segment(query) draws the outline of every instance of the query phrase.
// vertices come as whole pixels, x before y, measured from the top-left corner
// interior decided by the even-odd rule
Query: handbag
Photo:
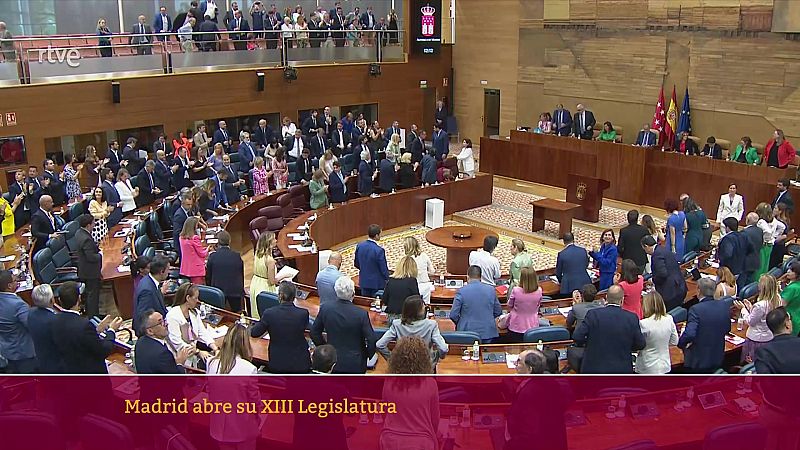
[[[498,329],[507,329],[510,316],[510,313],[503,313],[495,319],[496,321],[496,325]]]

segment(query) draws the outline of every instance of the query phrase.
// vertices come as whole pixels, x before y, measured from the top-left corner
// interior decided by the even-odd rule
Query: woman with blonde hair
[[[394,272],[388,280],[384,289],[383,301],[386,306],[386,312],[389,316],[389,320],[393,320],[400,317],[405,299],[412,295],[419,295],[419,290],[417,282],[418,269],[414,258],[410,256],[404,256],[397,261]]]
[[[221,377],[207,377],[208,400],[215,403],[230,402],[237,404],[260,404],[260,397],[255,375],[258,369],[252,363],[252,351],[247,324],[237,322],[229,328],[220,350],[217,355],[209,361],[207,373],[211,375],[230,375],[241,376],[235,381]],[[253,450],[260,432],[260,419],[258,413],[224,414],[211,414],[209,421],[210,435],[218,443],[222,450]]]
[[[525,267],[532,267],[533,263],[533,260],[530,254],[528,253],[524,242],[520,239],[514,238],[511,243],[511,253],[513,257],[510,267],[509,289],[519,285],[519,282],[521,274],[521,269]]]
[[[405,255],[414,259],[417,267],[417,273],[416,277],[419,293],[425,303],[429,305],[433,286],[431,277],[436,275],[436,269],[430,257],[426,254],[422,252],[419,241],[414,236],[407,236],[403,242],[403,246]]]
[[[200,317],[198,309],[200,303],[198,285],[191,283],[183,283],[177,288],[174,301],[165,318],[167,324],[169,347],[171,352],[175,354],[183,348],[197,348],[197,344],[200,343],[207,347],[212,353],[216,353],[218,349],[213,336],[205,323]],[[186,360],[188,366],[197,368],[200,359],[205,360],[211,356],[207,351],[200,351],[199,356],[193,356]]]
[[[285,139],[285,138],[294,136],[296,130],[296,126],[287,115],[282,120],[281,136],[282,136],[281,140]]]
[[[402,154],[399,160],[399,168],[397,171],[398,183],[401,189],[406,189],[418,186],[418,182],[412,161],[412,157],[410,153],[407,152]]]
[[[300,14],[297,18],[295,26],[297,45],[300,48],[306,48],[310,46],[309,41],[308,25],[304,16]]]
[[[330,174],[334,172],[333,165],[338,159],[333,152],[332,149],[326,149],[321,162],[320,167],[323,171],[326,182],[329,178]]]
[[[737,287],[736,278],[727,266],[720,266],[717,272],[718,284],[713,298],[718,299],[729,296],[736,296],[738,291]]]
[[[740,309],[742,315],[749,325],[746,334],[746,339],[742,350],[741,363],[748,363],[754,361],[756,350],[772,340],[773,335],[766,323],[766,317],[769,312],[783,305],[778,288],[778,282],[774,276],[767,274],[760,276],[758,283],[758,296],[757,301],[754,305],[747,299],[734,302],[735,306]]]
[[[205,271],[206,273],[205,261],[209,253],[208,249],[204,246],[199,234],[200,226],[198,217],[193,216],[187,218],[181,231],[179,239],[181,252],[180,267],[180,275],[190,279],[193,284],[205,284]]]
[[[310,199],[310,209],[318,209],[328,207],[328,198],[327,194],[328,188],[324,181],[324,173],[321,169],[317,169],[313,174],[311,182],[309,183]]]
[[[763,244],[760,250],[760,264],[759,268],[754,274],[752,279],[757,280],[769,270],[769,263],[775,239],[775,227],[773,209],[770,204],[763,202],[756,206],[755,213],[758,215],[759,219],[756,225],[763,233]]]
[[[671,371],[671,362],[669,346],[678,344],[678,333],[674,322],[671,316],[667,314],[663,299],[657,291],[653,290],[644,296],[642,302],[642,312],[643,318],[639,321],[641,331],[645,338],[646,344],[644,348],[639,351],[636,361],[636,372],[644,374],[663,374]]]
[[[392,134],[386,148],[386,152],[387,156],[390,153],[394,154],[395,160],[400,160],[401,154],[400,144],[401,142],[401,138],[399,134]]]
[[[267,171],[265,167],[265,161],[263,157],[257,156],[254,161],[254,169],[252,170],[253,186],[253,191],[254,195],[269,194],[269,179],[272,174],[271,171]]]
[[[508,305],[509,313],[507,326],[508,330],[507,336],[508,342],[523,342],[523,337],[526,331],[539,326],[539,309],[542,299],[542,289],[538,284],[538,275],[533,267],[528,266],[521,269],[520,273],[519,286],[513,287],[509,296]]]
[[[261,233],[254,250],[254,268],[249,290],[250,294],[251,312],[251,317],[260,318],[260,312],[258,309],[256,299],[259,293],[264,292],[268,292],[277,294],[277,286],[284,278],[276,278],[276,263],[273,257],[273,253],[276,243],[275,234],[271,232]]]

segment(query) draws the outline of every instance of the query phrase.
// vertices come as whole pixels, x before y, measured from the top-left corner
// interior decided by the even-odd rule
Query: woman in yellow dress
[[[22,199],[21,195],[14,198],[13,202],[9,203],[2,195],[2,189],[0,189],[0,218],[2,221],[2,236],[0,236],[0,245],[4,243],[4,238],[15,233],[15,223],[14,214]]]
[[[261,317],[257,305],[257,297],[259,293],[264,292],[277,293],[277,286],[283,279],[276,279],[276,264],[272,254],[277,241],[273,232],[268,232],[260,235],[254,251],[254,263],[253,276],[249,287],[251,308],[251,316],[257,319]]]

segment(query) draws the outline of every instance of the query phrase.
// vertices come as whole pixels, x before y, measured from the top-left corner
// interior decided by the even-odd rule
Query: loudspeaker
[[[257,91],[262,92],[264,91],[265,87],[265,74],[262,72],[258,72],[256,73],[257,77]]]
[[[288,67],[288,66],[284,68],[284,79],[287,81],[292,81],[297,79],[297,70],[293,67]]]
[[[118,104],[121,102],[120,83],[113,80],[111,84],[112,88],[112,95],[113,103]]]
[[[377,63],[371,63],[369,66],[369,75],[372,76],[376,77],[381,75],[381,68],[379,64]]]

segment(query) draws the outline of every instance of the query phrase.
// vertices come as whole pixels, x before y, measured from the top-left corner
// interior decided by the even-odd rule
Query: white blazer
[[[208,345],[214,343],[213,337],[210,331],[200,317],[199,312],[190,310],[189,319],[185,318],[180,307],[173,307],[168,310],[166,317],[168,332],[168,340],[174,349],[177,351],[184,347],[193,347],[198,341]]]
[[[124,183],[120,181],[116,182],[114,186],[118,193],[120,197],[122,204],[122,212],[127,213],[136,209],[135,199],[133,190],[130,184],[130,179],[128,179],[128,184]]]
[[[716,218],[717,218],[717,222],[721,222],[726,218],[731,217],[735,217],[737,221],[741,221],[744,211],[743,197],[737,193],[734,197],[732,201],[728,193],[721,195]]]
[[[213,402],[222,401],[236,403],[246,403],[253,402],[260,405],[260,396],[255,377],[251,376],[256,374],[257,369],[253,364],[237,356],[234,367],[229,375],[247,375],[232,379],[225,376],[211,376],[206,378],[207,384],[208,399]],[[232,443],[248,441],[256,439],[260,433],[260,420],[258,414],[213,414],[210,418],[210,436],[218,442]],[[209,362],[207,374],[212,375],[219,375],[219,359],[213,359]]]
[[[646,345],[643,349],[639,351],[636,361],[636,372],[643,374],[661,374],[668,373],[671,369],[671,361],[669,349],[669,345],[676,345],[678,341],[677,329],[671,316],[667,315],[657,320],[653,316],[640,320],[640,329],[646,340]]]
[[[470,177],[474,176],[475,166],[473,152],[471,147],[464,147],[457,156],[458,161],[462,165],[463,171],[467,173]]]

